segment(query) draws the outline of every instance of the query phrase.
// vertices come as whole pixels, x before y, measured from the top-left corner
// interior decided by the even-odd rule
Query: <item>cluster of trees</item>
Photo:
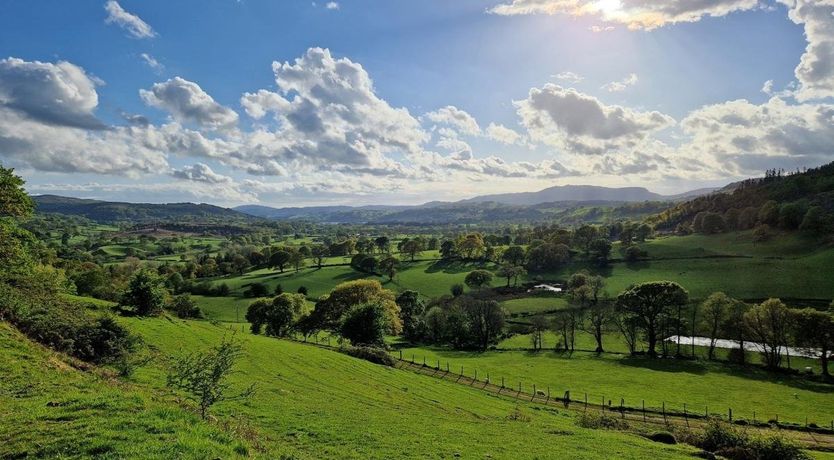
[[[712,194],[681,203],[647,220],[658,229],[675,230],[682,235],[693,232],[709,234],[740,230],[759,229],[759,233],[765,237],[771,229],[799,230],[815,236],[830,234],[834,229],[834,215],[832,211],[830,194],[834,189],[834,162],[821,167],[787,174],[782,171],[768,171],[764,178],[747,180],[737,184],[732,191]]]
[[[264,333],[271,336],[285,336],[293,331],[308,336],[318,331],[327,331],[339,334],[356,345],[382,346],[386,334],[397,335],[402,332],[403,326],[400,317],[400,309],[392,292],[383,288],[379,282],[374,280],[358,280],[339,284],[327,295],[321,297],[312,310],[306,309],[306,301],[303,295],[283,293],[272,299],[260,299],[249,305],[246,317],[252,325],[252,332],[258,334],[264,327]]]
[[[82,307],[62,299],[61,294],[70,292],[71,284],[61,269],[45,264],[40,256],[46,253],[42,244],[28,231],[21,227],[20,222],[33,213],[33,203],[23,188],[23,181],[10,170],[0,166],[0,319],[9,321],[29,337],[57,350],[90,362],[120,364],[120,369],[128,371],[128,358],[135,346],[136,339],[110,316],[92,314]]]
[[[408,340],[443,345],[448,345],[458,349],[465,348],[484,350],[497,343],[503,335],[507,312],[495,301],[466,295],[459,296],[444,296],[431,302],[426,306],[412,304],[402,311],[409,311],[408,333],[404,335]]]

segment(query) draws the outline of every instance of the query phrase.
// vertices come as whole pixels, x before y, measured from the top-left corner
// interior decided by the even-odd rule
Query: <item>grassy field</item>
[[[548,297],[539,296],[535,297],[528,297],[509,300],[500,303],[505,308],[510,315],[526,313],[539,313],[563,309],[568,306],[567,300],[563,297]]]
[[[667,408],[681,410],[686,402],[690,411],[704,412],[708,405],[711,413],[726,413],[728,408],[732,408],[737,418],[751,418],[756,410],[759,421],[777,417],[781,420],[804,422],[806,414],[809,421],[827,425],[834,419],[834,387],[809,381],[803,378],[771,374],[757,368],[736,366],[702,361],[670,360],[651,360],[646,358],[607,354],[599,356],[588,352],[560,353],[546,350],[538,353],[519,351],[492,351],[484,353],[464,352],[438,348],[403,348],[403,356],[409,359],[413,353],[419,361],[424,355],[429,363],[449,362],[451,369],[458,371],[462,365],[470,376],[475,368],[482,377],[489,373],[492,379],[504,377],[508,386],[517,386],[520,381],[527,387],[535,384],[540,388],[549,387],[560,394],[568,390],[577,398],[587,392],[591,400],[600,401],[603,397],[618,402],[622,397],[629,405],[638,406],[644,399],[648,407],[659,407],[666,401]],[[529,339],[518,338],[516,343],[509,342],[501,345],[529,347]],[[586,336],[584,346],[592,346],[591,338]],[[550,347],[555,341],[555,337],[547,337]]]
[[[151,390],[144,386],[116,380],[100,372],[79,370],[68,365],[61,357],[30,342],[6,323],[0,323],[0,414],[0,458],[138,458],[157,459],[180,458],[244,458],[250,450],[248,446],[212,425],[203,422],[193,413],[177,405],[170,394]]]
[[[616,432],[587,430],[577,427],[572,415],[559,410],[539,408],[494,397],[469,388],[404,371],[384,367],[311,346],[246,334],[237,334],[246,352],[232,385],[239,388],[251,382],[257,385],[256,395],[246,403],[221,403],[214,412],[221,417],[236,415],[250,420],[259,433],[258,439],[272,458],[282,454],[299,458],[522,458],[645,458],[648,451],[655,458],[683,458],[692,449],[652,444],[639,437]],[[232,333],[228,329],[202,322],[156,319],[146,320],[130,319],[124,321],[159,352],[160,359],[211,346]],[[151,387],[161,386],[165,375],[157,364],[140,369],[135,376],[136,382]],[[512,415],[523,414],[521,422]]]

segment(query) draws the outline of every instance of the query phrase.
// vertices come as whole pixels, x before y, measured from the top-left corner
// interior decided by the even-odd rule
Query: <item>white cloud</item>
[[[794,96],[800,101],[826,98],[834,96],[834,0],[779,0],[779,2],[787,6],[789,17],[794,23],[804,25],[805,33],[808,44],[799,64],[795,70],[795,75],[800,84]]]
[[[144,63],[157,73],[161,73],[164,69],[164,65],[163,65],[156,59],[152,56],[146,53],[141,53],[140,56]]]
[[[212,129],[225,129],[232,128],[237,124],[238,114],[229,108],[219,104],[195,83],[178,77],[162,83],[157,83],[149,90],[140,90],[140,95],[144,102],[151,106],[168,111],[178,122],[191,122]]]
[[[334,1],[333,1],[326,3],[326,9],[331,10],[336,10],[340,9],[340,4]]]
[[[97,81],[87,75],[83,69],[69,62],[61,61],[54,64],[37,61],[26,61],[15,58],[0,59],[0,106],[14,110],[29,118],[49,124],[89,128],[100,128],[104,125],[92,114],[98,104],[98,96],[95,88]]]
[[[573,89],[566,89],[554,84],[546,84],[543,88],[531,88],[527,99],[514,102],[523,125],[528,129],[531,139],[572,152],[586,154],[601,154],[610,150],[625,149],[633,147],[646,138],[649,134],[672,125],[675,121],[670,117],[659,112],[641,112],[615,105],[606,105],[594,97],[579,92]]]
[[[703,107],[689,114],[681,123],[682,129],[689,139],[680,149],[681,154],[711,162],[714,173],[742,175],[759,173],[766,168],[778,167],[793,168],[816,165],[834,159],[831,147],[834,143],[834,104],[789,104],[780,98],[774,97],[759,106],[742,99]]]
[[[108,15],[105,21],[107,24],[115,23],[127,32],[131,37],[140,39],[156,37],[156,32],[144,21],[136,15],[128,12],[122,8],[118,2],[114,0],[110,0],[105,3],[105,9]]]
[[[518,143],[522,140],[522,135],[516,131],[500,124],[490,123],[485,131],[487,137],[495,141],[505,144],[510,145]]]
[[[752,10],[758,7],[758,0],[669,0],[665,1],[649,0],[621,0],[617,1],[583,0],[511,0],[510,2],[497,5],[487,10],[492,13],[501,15],[560,14],[575,16],[592,16],[611,23],[623,24],[632,29],[649,30],[671,24],[686,22],[695,22],[706,16],[719,17],[738,11]]]
[[[445,125],[452,128],[461,134],[476,136],[480,134],[481,130],[475,118],[465,111],[453,106],[446,106],[435,111],[424,114],[422,118],[440,125]]]
[[[603,89],[609,92],[621,92],[638,83],[638,76],[632,72],[631,74],[622,80],[608,83],[602,86],[602,90]]]
[[[594,26],[590,26],[588,30],[595,33],[599,33],[613,31],[615,28],[612,26],[608,26],[592,25]]]
[[[564,71],[552,76],[555,79],[566,82],[575,84],[580,82],[585,79],[584,77],[574,72],[568,71]]]
[[[185,167],[181,169],[172,171],[172,176],[178,178],[198,182],[203,182],[213,184],[225,184],[234,183],[231,177],[222,175],[215,172],[211,169],[211,167],[203,163],[198,163],[193,165]]]

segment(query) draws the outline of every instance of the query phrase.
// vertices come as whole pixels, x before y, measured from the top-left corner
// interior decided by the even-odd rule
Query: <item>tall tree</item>
[[[648,354],[652,357],[657,357],[657,345],[661,329],[659,319],[671,312],[671,308],[688,303],[688,292],[676,283],[668,281],[657,281],[639,284],[631,287],[618,295],[617,304],[620,311],[635,318],[643,331],[648,343]]]
[[[788,334],[791,329],[791,322],[793,318],[788,308],[778,299],[769,299],[759,304],[754,306],[744,315],[745,323],[753,339],[759,343],[766,366],[771,369],[776,369],[780,367],[782,357],[783,347],[787,346]]]
[[[709,334],[710,344],[708,350],[708,359],[712,360],[715,359],[716,340],[717,340],[722,327],[730,313],[732,307],[735,300],[731,298],[722,292],[715,292],[708,297],[702,304],[702,308],[704,319],[704,325]]]
[[[805,348],[810,352],[820,354],[820,358],[821,372],[825,379],[831,380],[831,375],[829,371],[829,361],[834,350],[834,313],[830,312],[823,312],[810,308],[795,312],[795,330],[793,336],[798,346]]]

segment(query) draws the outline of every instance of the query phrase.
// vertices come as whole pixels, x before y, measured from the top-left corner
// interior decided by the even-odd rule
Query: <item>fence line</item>
[[[551,394],[551,387],[538,387],[534,384],[526,386],[533,391],[529,393],[524,391],[524,382],[519,380],[517,388],[502,376],[500,386],[490,378],[490,374],[479,380],[477,368],[469,371],[462,366],[459,372],[453,372],[448,361],[444,367],[438,358],[435,363],[429,363],[424,355],[418,358],[415,354],[404,356],[401,349],[397,355],[392,355],[397,361],[397,367],[432,377],[475,388],[513,399],[549,406],[555,406],[586,413],[590,410],[599,412],[604,415],[617,416],[624,420],[659,425],[702,426],[710,420],[717,419],[743,426],[750,426],[754,428],[777,428],[795,433],[801,441],[815,448],[834,451],[834,418],[827,427],[810,424],[806,415],[804,423],[794,423],[779,419],[778,415],[769,420],[762,420],[756,417],[762,412],[754,410],[751,419],[739,418],[729,406],[726,412],[710,411],[709,406],[704,406],[703,411],[692,410],[693,406],[683,403],[681,409],[668,408],[664,400],[659,408],[647,407],[644,399],[640,400],[640,406],[631,406],[626,404],[625,398],[621,397],[615,406],[613,399],[599,394],[599,403],[589,399],[589,393],[579,393],[580,398],[572,397],[570,390],[566,390],[563,395]],[[329,335],[326,339],[311,338],[315,340],[304,340],[294,337],[290,339],[297,342],[338,351],[342,345],[332,345]],[[822,435],[821,439],[813,435]]]

